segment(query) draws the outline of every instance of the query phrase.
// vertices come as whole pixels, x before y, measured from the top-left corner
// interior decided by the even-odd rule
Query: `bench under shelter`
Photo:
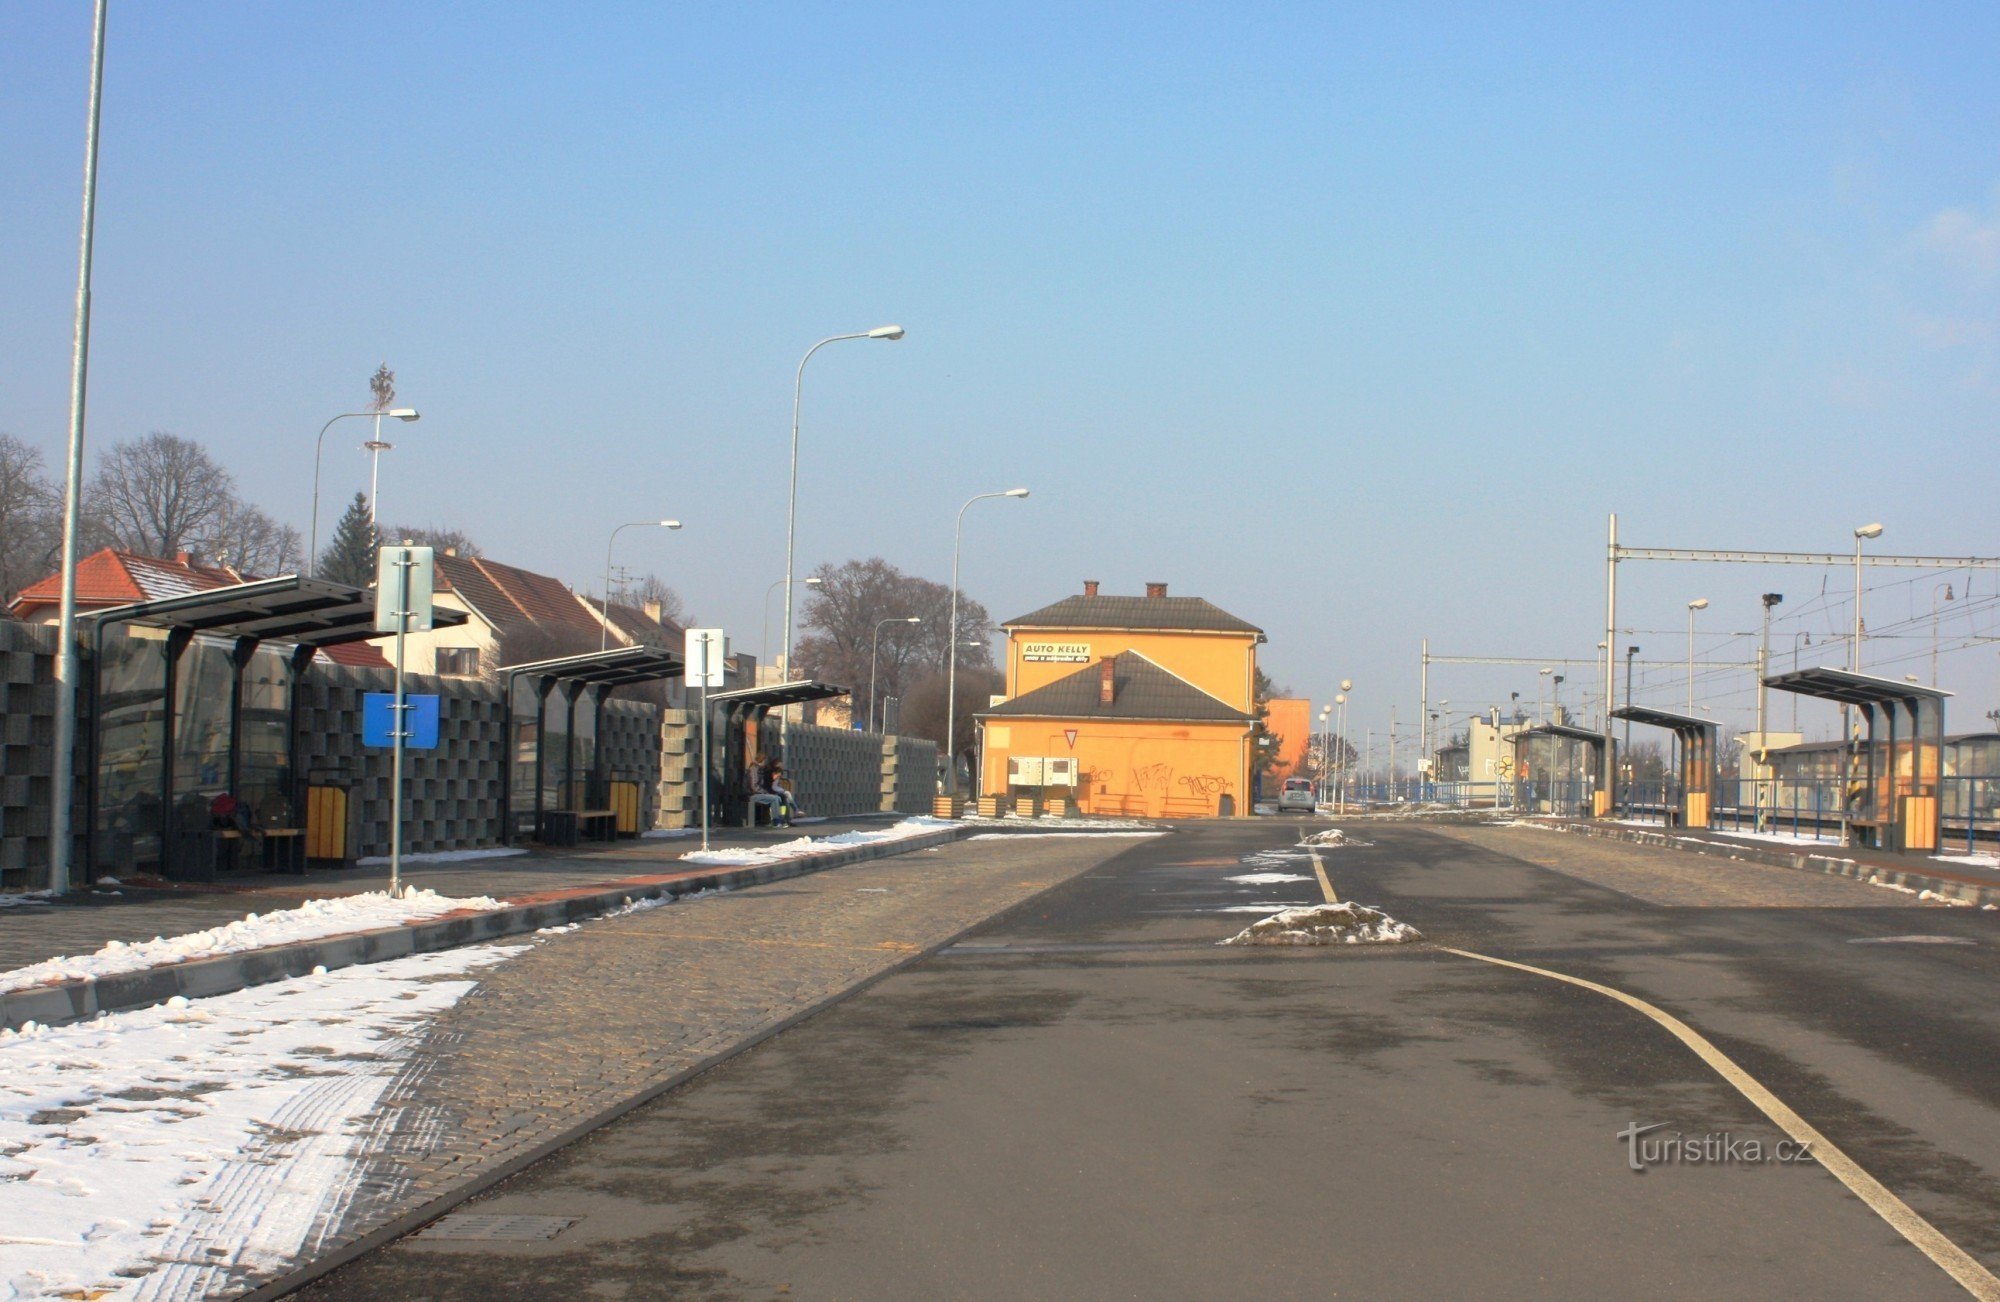
[[[681,656],[644,644],[501,667],[509,761],[503,768],[504,841],[510,845],[526,839],[549,845],[574,845],[578,840],[638,836],[644,802],[637,774],[618,774],[605,765],[605,750],[599,743],[605,702],[617,689],[680,677],[685,669]],[[577,704],[587,699],[590,709],[580,716]]]
[[[262,844],[262,866],[303,870],[308,857],[343,860],[349,856],[346,790],[330,787],[328,800],[312,789],[301,741],[298,688],[322,649],[377,638],[373,590],[294,574],[113,607],[85,614],[80,621],[86,674],[84,865],[86,878],[154,874],[174,880],[207,880],[228,868],[251,868],[246,842]],[[224,791],[247,808],[254,834],[214,828],[210,801]],[[438,608],[435,617],[440,628],[466,622],[465,613]]]
[[[709,766],[710,821],[721,826],[751,826],[754,817],[748,768],[752,759],[768,755],[779,748],[776,736],[767,736],[767,719],[772,710],[851,694],[848,688],[812,681],[792,681],[710,693],[706,699],[710,725],[709,754],[704,757]]]
[[[1844,704],[1857,712],[1864,725],[1847,748],[1841,815],[1848,843],[1881,850],[1935,852],[1939,845],[1942,817],[1940,795],[1944,745],[1944,702],[1952,693],[1936,688],[1838,669],[1820,667],[1793,671],[1765,678],[1766,687]]]

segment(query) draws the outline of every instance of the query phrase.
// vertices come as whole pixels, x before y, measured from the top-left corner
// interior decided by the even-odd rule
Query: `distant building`
[[[1273,698],[1266,702],[1265,731],[1278,738],[1271,761],[1265,770],[1266,794],[1277,790],[1284,780],[1296,774],[1305,761],[1313,739],[1313,725],[1310,700],[1304,698]]]
[[[985,731],[979,789],[992,794],[1023,788],[1073,796],[1080,811],[1171,818],[1250,814],[1256,649],[1265,639],[1261,629],[1199,598],[1169,597],[1166,583],[1148,583],[1145,596],[1104,596],[1091,580],[1081,593],[1003,624],[1008,640],[1005,699],[976,716]]]

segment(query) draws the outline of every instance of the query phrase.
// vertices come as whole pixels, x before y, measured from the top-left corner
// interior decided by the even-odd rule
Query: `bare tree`
[[[881,696],[903,696],[908,719],[908,688],[922,675],[946,672],[950,617],[950,587],[908,574],[878,557],[819,567],[814,575],[823,581],[808,600],[803,622],[806,632],[797,645],[797,657],[802,671],[809,676],[865,690],[873,659]],[[962,683],[967,672],[992,666],[991,637],[982,635],[991,620],[982,604],[959,594],[959,630],[961,641],[981,636],[982,646],[960,648],[959,669]],[[874,657],[876,627],[881,621],[918,616],[921,624],[893,623],[881,626],[879,658]]]
[[[370,382],[372,401],[370,410],[380,412],[389,410],[393,405],[395,397],[395,375],[383,361],[371,377]]]
[[[947,722],[947,675],[930,673],[915,681],[902,698],[899,731],[904,735],[927,738],[942,745]],[[960,756],[969,755],[976,743],[975,714],[986,709],[992,696],[1002,692],[1004,680],[1000,672],[990,667],[979,667],[969,670],[962,664],[957,677],[956,737],[952,752]]]
[[[60,563],[54,552],[59,539],[59,493],[43,475],[41,453],[10,435],[0,434],[0,605]]]
[[[643,610],[649,603],[658,603],[660,610],[660,621],[670,627],[684,630],[693,620],[693,616],[688,612],[683,599],[677,591],[658,576],[649,572],[632,585],[628,603]]]
[[[196,546],[203,557],[231,567],[244,574],[269,577],[297,571],[302,554],[302,539],[295,528],[280,523],[248,503],[232,498],[221,514],[216,525]]]
[[[216,535],[236,501],[233,478],[197,443],[160,430],[142,438],[113,445],[104,455],[86,494],[87,508],[112,545],[142,554],[171,557],[178,551],[195,548]]]
[[[439,551],[452,550],[460,557],[469,558],[485,555],[482,547],[463,530],[455,527],[435,525],[419,526],[398,525],[381,529],[383,538],[411,545],[433,547]]]

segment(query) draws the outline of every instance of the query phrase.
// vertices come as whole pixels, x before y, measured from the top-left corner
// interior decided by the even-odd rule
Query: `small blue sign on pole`
[[[440,699],[437,694],[410,694],[405,695],[408,735],[403,742],[407,749],[436,749],[439,739]],[[365,746],[387,748],[394,747],[394,693],[373,692],[363,694],[362,741]]]

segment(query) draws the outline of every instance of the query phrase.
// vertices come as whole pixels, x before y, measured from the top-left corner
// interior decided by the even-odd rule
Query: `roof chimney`
[[[177,564],[184,566],[193,566],[195,559],[193,553],[185,550],[180,550],[175,553],[174,559]]]
[[[1099,595],[1099,580],[1090,579],[1083,582],[1083,595],[1087,597],[1093,597]]]
[[[1111,705],[1115,698],[1115,658],[1107,657],[1100,660],[1099,704],[1104,705]]]
[[[1147,598],[1163,598],[1167,596],[1167,584],[1163,582],[1154,583],[1150,582],[1145,585]]]
[[[459,554],[456,546],[446,546],[443,550],[443,554],[448,557],[455,557]]]
[[[647,619],[656,624],[662,623],[663,605],[661,601],[645,601],[643,605],[643,611]]]

